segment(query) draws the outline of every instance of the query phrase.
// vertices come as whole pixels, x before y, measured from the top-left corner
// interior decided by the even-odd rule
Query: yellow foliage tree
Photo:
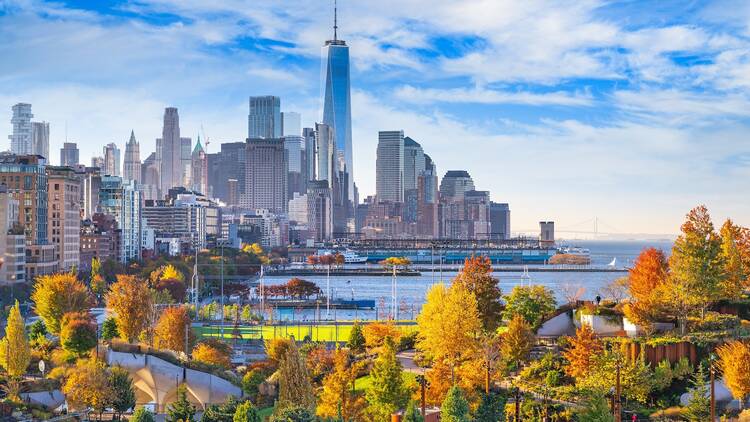
[[[281,361],[285,358],[286,353],[290,346],[292,340],[281,338],[275,338],[273,339],[267,339],[265,342],[265,350],[268,357],[275,365],[279,365]]]
[[[90,408],[100,413],[110,403],[113,397],[113,392],[106,369],[102,363],[91,360],[79,360],[77,364],[69,373],[67,378],[62,386],[62,390],[65,395],[68,404],[72,409],[79,410]]]
[[[511,320],[508,324],[508,330],[502,335],[501,352],[503,359],[510,364],[520,366],[521,363],[526,361],[529,353],[534,345],[535,341],[535,337],[531,327],[522,316],[517,314]]]
[[[69,312],[81,312],[88,311],[92,303],[91,294],[84,284],[77,279],[75,275],[68,273],[60,273],[56,274],[43,275],[36,278],[31,298],[34,303],[35,312],[42,318],[47,328],[51,333],[58,334],[60,330],[60,323],[63,315]]]
[[[26,371],[31,359],[31,352],[29,343],[26,337],[24,321],[20,313],[19,305],[18,301],[16,301],[9,314],[5,330],[5,336],[0,342],[0,363],[10,377],[15,378],[21,377]]]
[[[426,302],[417,318],[419,334],[416,347],[423,352],[435,362],[442,361],[455,368],[465,361],[476,357],[479,349],[482,326],[475,296],[462,284],[454,284],[447,288],[443,283],[434,285],[427,293]]]
[[[164,267],[160,276],[160,279],[165,280],[174,279],[184,281],[184,275],[172,265],[170,264]]]
[[[597,339],[593,330],[589,325],[584,325],[576,331],[576,336],[570,339],[570,345],[562,354],[564,358],[568,361],[568,365],[564,369],[567,375],[577,379],[587,375],[593,363],[594,358],[603,348],[602,343]]]
[[[355,362],[351,362],[350,356],[348,352],[342,349],[338,349],[335,353],[334,358],[334,370],[324,378],[322,385],[322,390],[317,408],[317,415],[323,418],[340,418],[344,420],[360,420],[364,411],[365,401],[361,395],[357,395],[353,390],[353,386],[358,374],[360,365]]]
[[[750,343],[739,341],[732,341],[721,346],[716,350],[719,357],[719,365],[723,373],[724,381],[734,398],[744,403],[750,393]]]
[[[191,321],[187,308],[183,306],[171,307],[165,309],[160,316],[155,329],[155,344],[157,348],[183,352],[188,352],[185,348],[186,342],[186,331],[188,336],[190,335],[189,329]],[[188,344],[190,339],[187,338]]]
[[[720,231],[721,241],[721,255],[723,259],[724,269],[723,279],[720,284],[723,296],[731,300],[740,298],[746,286],[747,279],[750,274],[750,268],[746,268],[743,260],[740,239],[742,232],[741,228],[735,225],[731,220],[727,220],[722,226]]]
[[[146,283],[133,276],[123,275],[118,275],[115,283],[111,285],[107,298],[107,307],[116,314],[116,321],[119,335],[125,340],[132,343],[137,340],[141,332],[146,329],[150,320],[150,315],[153,307],[152,296]]]
[[[196,361],[229,369],[231,366],[231,348],[229,345],[218,340],[213,341],[200,342],[192,351],[192,358]]]
[[[363,331],[366,347],[371,350],[382,346],[386,337],[390,337],[394,342],[398,342],[402,334],[401,330],[391,321],[386,322],[372,322],[364,326]]]

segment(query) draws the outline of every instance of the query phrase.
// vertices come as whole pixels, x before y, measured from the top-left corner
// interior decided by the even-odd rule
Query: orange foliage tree
[[[486,256],[473,256],[466,259],[463,268],[453,280],[453,284],[458,284],[463,286],[475,296],[483,329],[487,331],[494,331],[499,326],[502,319],[502,292],[498,285],[499,279],[492,277],[492,271],[491,260]]]
[[[564,369],[567,374],[572,377],[578,379],[586,376],[593,364],[594,357],[598,355],[603,349],[601,341],[597,339],[593,330],[589,325],[584,325],[576,331],[576,336],[569,339],[570,343],[569,347],[561,353],[568,362]]]
[[[192,358],[196,361],[211,365],[218,366],[228,370],[231,366],[231,357],[232,349],[230,345],[218,339],[209,339],[201,342],[192,350]]]
[[[397,344],[402,334],[401,330],[391,321],[385,323],[379,322],[373,322],[364,326],[363,333],[364,334],[366,347],[370,349],[378,348],[382,346],[386,337],[390,337]]]
[[[157,348],[183,352],[188,352],[185,348],[187,342],[188,344],[190,340],[185,338],[186,334],[190,337],[190,331],[189,329],[191,321],[187,308],[183,306],[176,306],[165,309],[159,318],[155,330],[155,344]]]
[[[744,403],[750,393],[750,343],[739,341],[732,341],[721,346],[716,350],[719,357],[719,365],[723,373],[724,381],[734,398]]]
[[[131,343],[137,340],[140,333],[146,329],[149,323],[153,305],[152,296],[146,282],[143,281],[133,276],[123,275],[118,275],[115,283],[111,285],[107,298],[107,307],[116,314],[116,321],[118,332],[121,338]]]
[[[343,420],[361,420],[366,403],[364,397],[354,392],[353,385],[358,375],[361,364],[352,361],[348,352],[342,349],[337,349],[333,358],[333,371],[323,379],[323,386],[316,412],[321,418],[339,418]]]
[[[92,297],[86,286],[71,273],[59,273],[40,276],[36,279],[31,297],[36,312],[43,320],[47,329],[54,334],[59,334],[61,319],[67,313],[88,311],[92,304]]]
[[[669,268],[667,258],[663,252],[655,248],[646,248],[640,253],[635,262],[633,268],[629,271],[628,286],[632,301],[626,305],[624,310],[628,319],[647,328],[662,314],[664,297],[663,290],[667,288],[669,277]]]

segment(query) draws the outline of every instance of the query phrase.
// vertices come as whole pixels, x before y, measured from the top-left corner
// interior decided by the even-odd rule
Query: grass
[[[369,375],[367,375],[356,379],[355,384],[355,391],[363,393],[372,386],[372,377]],[[416,374],[409,372],[404,371],[402,374],[402,379],[406,385],[417,385]]]
[[[259,409],[258,413],[262,421],[263,420],[264,420],[272,415],[274,408],[272,405],[271,407],[267,407],[262,409]]]
[[[260,339],[262,334],[262,339],[285,338],[289,338],[293,336],[296,340],[301,340],[308,336],[314,341],[320,341],[331,342],[336,341],[343,342],[348,341],[353,324],[352,322],[344,322],[337,324],[305,325],[263,326],[243,326],[236,329],[230,325],[224,325],[224,338],[229,339],[235,338],[237,334],[241,339]],[[196,327],[192,328],[198,337],[220,337],[220,326],[216,325]],[[416,325],[403,325],[398,327],[405,333],[411,332],[416,329]]]

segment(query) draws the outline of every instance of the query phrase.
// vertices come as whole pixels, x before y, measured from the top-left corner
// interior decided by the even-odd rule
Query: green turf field
[[[224,325],[224,338],[229,339],[235,338],[250,339],[260,339],[262,334],[262,339],[285,338],[289,338],[293,336],[296,340],[301,340],[308,336],[314,341],[338,341],[343,342],[348,340],[353,324],[352,322],[344,322],[337,324],[301,325],[267,326],[246,326],[235,328],[230,325]],[[220,337],[221,329],[219,325],[210,325],[212,326],[192,327],[198,337]],[[399,325],[399,328],[405,333],[411,332],[416,329],[416,325]]]

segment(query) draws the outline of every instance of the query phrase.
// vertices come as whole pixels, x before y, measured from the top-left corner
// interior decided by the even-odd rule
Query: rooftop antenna
[[[334,27],[333,25],[334,33],[334,41],[338,40],[337,39],[337,27],[338,29],[337,22],[337,0],[334,0]]]

